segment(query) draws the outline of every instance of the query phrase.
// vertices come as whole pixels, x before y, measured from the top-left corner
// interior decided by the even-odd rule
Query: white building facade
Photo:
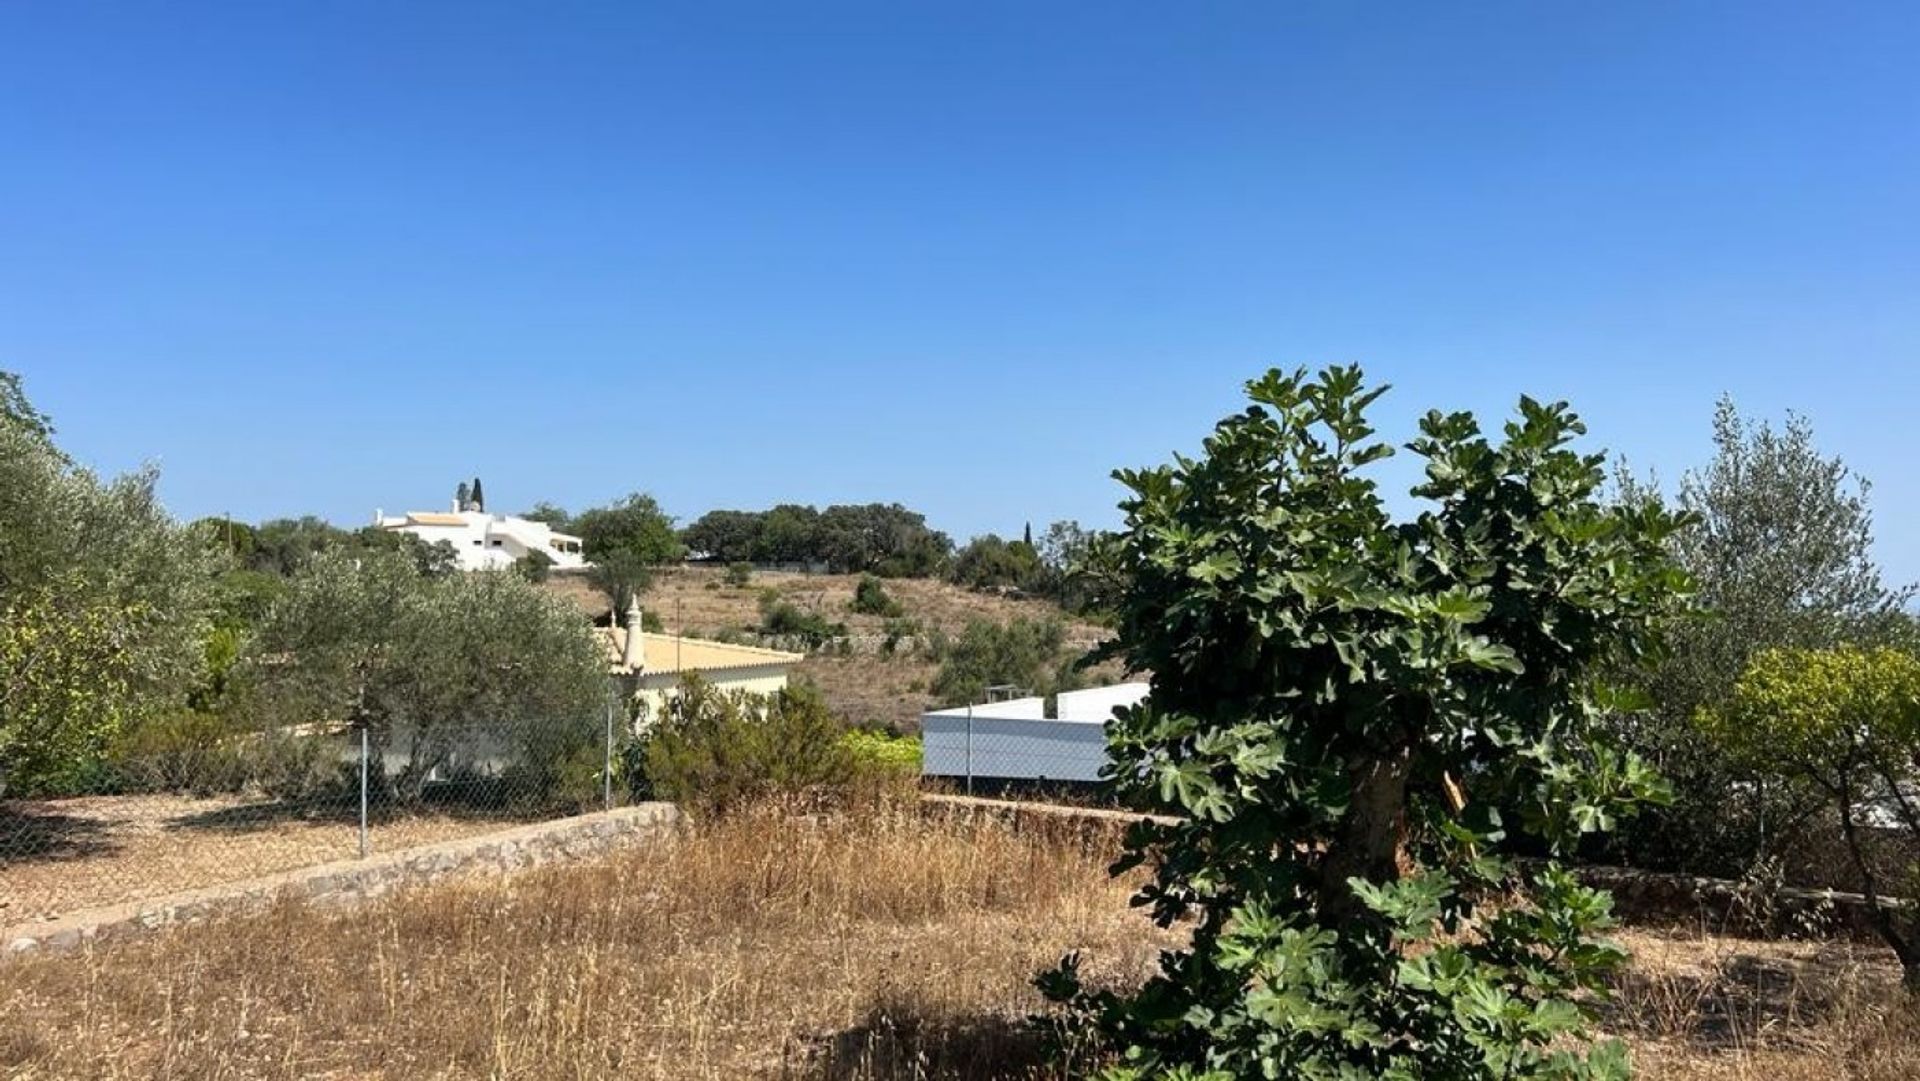
[[[453,549],[458,567],[463,570],[505,569],[536,552],[546,556],[558,570],[585,568],[581,538],[557,532],[545,523],[511,516],[491,514],[475,510],[452,510],[440,512],[412,512],[397,516],[386,516],[376,511],[374,524],[380,528],[411,534],[430,544],[446,541]]]

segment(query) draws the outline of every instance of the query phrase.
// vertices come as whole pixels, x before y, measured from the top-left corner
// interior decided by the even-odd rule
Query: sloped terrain
[[[1065,626],[1068,650],[1082,653],[1104,637],[1100,627],[1069,616],[1049,600],[977,592],[929,579],[885,579],[884,588],[902,609],[898,620],[851,611],[859,576],[756,572],[746,586],[727,586],[724,568],[686,567],[662,571],[642,597],[642,604],[660,617],[667,631],[705,638],[752,635],[762,623],[761,597],[770,590],[785,602],[832,623],[844,623],[853,640],[846,648],[815,651],[796,669],[795,678],[818,686],[836,712],[854,723],[912,728],[923,711],[935,704],[926,691],[939,668],[923,644],[907,638],[889,651],[883,643],[891,625],[897,632],[910,620],[919,633],[958,636],[973,619],[1003,624],[1016,618],[1060,620]],[[569,576],[550,579],[550,587],[573,598],[590,615],[605,616],[606,600],[582,578]],[[1117,677],[1117,672],[1106,670],[1098,678]]]

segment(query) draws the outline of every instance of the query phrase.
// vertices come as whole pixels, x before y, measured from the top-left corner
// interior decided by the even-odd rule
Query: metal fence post
[[[614,725],[615,695],[610,693],[606,704],[605,715],[605,732],[603,766],[603,810],[611,810],[613,806],[612,775],[612,757]]]
[[[966,720],[965,751],[965,793],[970,797],[973,793],[973,768],[972,764],[973,752],[973,708],[970,702],[967,707]]]
[[[358,845],[360,858],[366,858],[369,850],[368,805],[369,732],[367,724],[359,725],[360,744],[359,751],[359,830]]]

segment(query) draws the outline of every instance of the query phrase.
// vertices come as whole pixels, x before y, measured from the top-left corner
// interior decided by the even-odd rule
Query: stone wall
[[[385,853],[362,860],[339,861],[253,879],[69,914],[56,920],[0,929],[0,952],[73,948],[97,939],[147,931],[173,924],[258,911],[287,895],[318,904],[352,904],[401,888],[461,874],[503,873],[566,860],[581,859],[661,837],[672,830],[679,817],[672,804],[648,803],[628,808],[517,827],[478,836]]]
[[[1733,881],[1612,866],[1575,865],[1572,873],[1586,885],[1611,892],[1615,911],[1623,920],[1636,924],[1684,925],[1722,934],[1767,937],[1829,935],[1878,942],[1870,907],[1858,893],[1789,887],[1764,890]],[[1057,834],[1063,831],[1090,840],[1117,845],[1127,824],[1147,816],[1168,823],[1178,819],[1114,810],[960,796],[928,795],[922,798],[926,813],[935,816],[993,815],[1023,828]],[[1902,908],[1907,902],[1883,899],[1883,903]]]

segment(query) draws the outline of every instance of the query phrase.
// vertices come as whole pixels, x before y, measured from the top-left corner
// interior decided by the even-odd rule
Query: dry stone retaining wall
[[[585,858],[666,835],[679,819],[673,804],[646,803],[627,808],[523,826],[483,835],[376,855],[364,860],[338,861],[239,882],[69,914],[55,920],[0,929],[0,952],[9,953],[38,949],[70,949],[98,939],[156,929],[168,925],[257,911],[286,896],[322,904],[351,904],[377,897],[398,888],[466,873],[503,873],[555,862]]]

